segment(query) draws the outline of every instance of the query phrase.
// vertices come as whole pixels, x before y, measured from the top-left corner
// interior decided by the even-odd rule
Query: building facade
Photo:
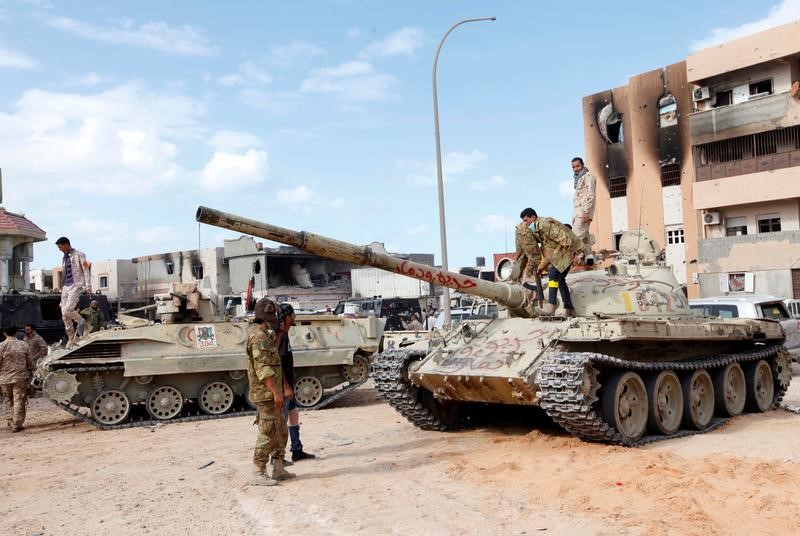
[[[800,70],[800,21],[698,51],[681,62],[631,77],[627,85],[584,97],[583,105],[586,164],[598,178],[596,210],[592,230],[597,239],[596,248],[615,249],[621,232],[642,227],[659,239],[679,281],[686,284],[690,298],[744,292],[771,294],[784,298],[800,298]]]

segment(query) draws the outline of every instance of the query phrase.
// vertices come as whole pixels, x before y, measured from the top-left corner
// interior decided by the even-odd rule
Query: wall
[[[795,167],[767,171],[718,179],[695,182],[693,186],[694,209],[715,209],[721,207],[780,200],[800,197],[800,169]]]
[[[376,268],[359,268],[351,270],[352,297],[414,298],[430,295],[430,284],[425,282]]]
[[[228,265],[231,294],[238,295],[246,292],[250,279],[254,277],[254,290],[267,290],[267,259],[263,249],[259,247],[251,236],[243,236],[237,239],[224,241],[224,258]],[[255,265],[256,261],[260,266],[259,274],[255,274]]]

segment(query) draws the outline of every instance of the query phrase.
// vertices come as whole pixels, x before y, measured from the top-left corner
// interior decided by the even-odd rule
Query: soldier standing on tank
[[[253,462],[256,467],[249,483],[254,485],[275,486],[279,481],[296,476],[285,470],[283,461],[288,433],[283,413],[285,384],[277,344],[277,305],[271,300],[263,297],[256,305],[256,318],[248,336],[246,346],[250,401],[256,406],[257,412],[258,437],[255,448]],[[267,473],[267,464],[271,465],[271,471]]]
[[[36,332],[36,327],[32,324],[25,324],[24,331],[25,336],[24,341],[28,344],[29,352],[30,366],[31,370],[35,370],[39,363],[39,360],[46,356],[48,352],[48,346],[42,337]]]
[[[91,280],[90,265],[84,253],[72,248],[70,241],[67,237],[61,237],[55,241],[57,246],[64,255],[62,261],[63,276],[62,293],[60,305],[61,312],[68,340],[68,346],[74,345],[76,341],[76,333],[73,321],[77,323],[81,332],[84,321],[77,310],[80,294],[85,291],[91,294]]]
[[[103,312],[99,309],[97,300],[92,300],[89,306],[80,311],[80,316],[84,318],[88,329],[88,333],[99,331],[105,322],[105,318]]]
[[[544,299],[543,294],[541,277],[536,271],[542,257],[539,244],[529,226],[532,221],[531,216],[525,216],[527,208],[520,215],[522,221],[516,226],[515,235],[516,259],[514,268],[512,272],[512,281],[521,282],[524,287],[534,292],[534,298],[540,308]]]
[[[556,294],[560,292],[566,316],[576,316],[566,279],[573,262],[578,259],[578,254],[582,249],[582,244],[575,234],[561,223],[554,219],[545,217],[539,218],[533,208],[526,208],[521,214],[531,222],[529,226],[537,240],[541,245],[542,258],[535,271],[540,274],[548,270],[548,283],[549,293],[547,303],[541,308],[537,308],[536,312],[542,316],[552,316],[556,308]]]
[[[289,339],[289,331],[295,323],[296,316],[291,304],[284,303],[279,305],[279,322],[280,326],[278,347],[278,351],[281,361],[281,366],[285,379],[285,393],[284,418],[286,419],[290,442],[291,458],[292,462],[315,458],[316,456],[303,450],[303,445],[300,439],[300,432],[299,411],[296,404],[292,387],[295,383],[293,355]]]
[[[18,327],[11,325],[4,329],[5,339],[0,345],[0,388],[4,396],[4,409],[7,425],[11,432],[15,433],[22,430],[26,414],[27,392],[27,381],[29,377],[29,347],[24,341],[17,339]]]
[[[588,265],[593,265],[594,260],[591,254],[591,248],[595,241],[594,236],[589,233],[589,228],[594,215],[596,192],[596,178],[589,171],[581,157],[576,157],[571,160],[575,192],[573,206],[573,216],[572,227],[573,231],[583,244],[582,255]]]

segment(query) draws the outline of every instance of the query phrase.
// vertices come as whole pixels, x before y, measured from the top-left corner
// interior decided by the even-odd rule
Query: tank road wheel
[[[714,371],[713,380],[715,395],[715,410],[717,414],[731,417],[739,415],[743,412],[746,400],[746,384],[744,372],[738,363],[731,363],[725,367]]]
[[[683,379],[682,383],[684,394],[684,425],[689,428],[700,430],[705,429],[710,423],[714,414],[715,399],[713,382],[708,372],[704,369],[700,369],[687,374]]]
[[[648,423],[648,400],[645,385],[641,378],[636,372],[628,371],[621,371],[612,375],[608,383],[603,389],[601,393],[603,413],[605,418],[627,442],[634,442],[642,436]]]
[[[159,386],[152,389],[147,398],[146,405],[148,413],[155,419],[160,420],[167,420],[175,417],[180,414],[184,402],[183,397],[179,390],[171,386]]]
[[[96,396],[91,405],[91,412],[94,419],[101,424],[111,426],[119,424],[125,421],[129,417],[131,407],[128,397],[123,391],[117,390],[103,390]]]
[[[323,387],[319,379],[312,376],[303,376],[296,380],[294,388],[294,396],[297,406],[304,408],[312,407],[318,403],[322,399],[323,393]]]
[[[358,354],[353,356],[353,363],[350,365],[345,365],[343,368],[343,374],[346,380],[352,383],[360,383],[367,379],[369,368],[369,362],[366,356]]]
[[[683,414],[683,395],[679,378],[672,370],[666,370],[647,377],[647,393],[649,402],[648,427],[652,432],[667,435],[672,435],[679,429]]]
[[[745,365],[745,376],[747,392],[747,406],[751,411],[764,412],[768,410],[772,407],[774,396],[774,380],[771,368],[767,361],[760,360],[756,362]]]
[[[233,406],[234,400],[234,394],[232,389],[227,383],[220,381],[213,381],[206,384],[201,390],[197,400],[201,410],[206,414],[217,415],[225,413]]]

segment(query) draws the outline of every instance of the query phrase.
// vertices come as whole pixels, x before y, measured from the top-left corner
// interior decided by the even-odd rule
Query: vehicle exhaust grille
[[[115,342],[113,343],[95,343],[80,347],[65,357],[65,359],[85,359],[89,358],[98,359],[121,359],[121,344]]]

